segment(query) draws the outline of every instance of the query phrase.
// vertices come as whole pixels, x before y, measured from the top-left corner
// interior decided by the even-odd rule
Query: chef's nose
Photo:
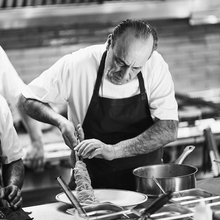
[[[121,77],[126,80],[130,78],[130,74],[131,68],[129,67],[123,67],[121,70]]]

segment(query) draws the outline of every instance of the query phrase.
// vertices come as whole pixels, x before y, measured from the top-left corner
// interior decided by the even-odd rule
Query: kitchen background
[[[15,68],[25,83],[28,83],[64,55],[87,45],[104,43],[108,35],[117,23],[126,18],[146,19],[157,29],[159,40],[158,50],[169,65],[174,82],[179,107],[180,127],[177,141],[165,147],[164,162],[173,162],[187,145],[196,145],[196,150],[188,156],[184,163],[198,166],[197,179],[213,177],[212,162],[209,156],[209,151],[214,150],[217,160],[220,137],[219,111],[220,107],[220,0],[163,0],[115,1],[101,1],[41,0],[0,0],[0,44],[6,52]],[[67,181],[69,174],[68,160],[66,154],[68,149],[62,145],[62,139],[58,131],[54,128],[49,128],[44,130],[45,142],[51,143],[48,151],[55,151],[59,155],[48,156],[48,163],[43,170],[36,172],[28,170],[23,191],[25,201],[28,205],[42,203],[42,201],[53,201],[59,187],[55,182],[55,175],[63,175]],[[17,130],[25,146],[28,142],[24,131]],[[211,133],[207,129],[211,126]],[[59,105],[58,109],[64,110]],[[61,147],[56,145],[61,142]]]

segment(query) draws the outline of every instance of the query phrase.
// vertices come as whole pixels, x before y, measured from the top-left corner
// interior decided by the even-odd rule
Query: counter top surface
[[[211,194],[220,195],[220,177],[216,178],[210,178],[202,180],[197,181],[197,188],[199,188],[207,191],[213,193]]]
[[[73,219],[73,216],[65,212],[69,207],[70,209],[70,205],[64,204],[60,202],[57,202],[53,203],[41,205],[26,207],[23,209],[28,212],[32,212],[30,215],[30,217],[32,217],[36,220],[40,220],[44,219],[51,220],[58,220],[63,219],[67,220],[69,219]],[[220,177],[218,178],[212,178],[198,181],[197,184],[197,188],[203,189],[214,194],[220,195],[220,186],[219,188],[220,182]]]
[[[64,219],[66,220],[73,219],[73,216],[67,213],[66,212],[69,206],[61,203],[59,202],[55,202],[57,203],[52,203],[48,204],[33,206],[24,208],[24,211],[29,212],[31,212],[30,217],[33,218],[35,219],[33,220],[44,220],[42,219],[51,220],[59,220]]]

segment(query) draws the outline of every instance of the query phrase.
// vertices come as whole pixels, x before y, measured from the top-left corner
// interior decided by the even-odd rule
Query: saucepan
[[[189,165],[181,164],[185,159],[195,148],[194,146],[187,146],[182,153],[174,163],[162,164],[150,165],[139,167],[133,170],[133,174],[135,177],[136,187],[136,191],[146,194],[149,196],[158,196],[163,194],[161,190],[157,185],[154,180],[155,177],[159,183],[164,191],[166,192],[170,191],[174,192],[188,189],[195,188],[196,184],[196,179],[195,175],[198,170],[196,167]]]

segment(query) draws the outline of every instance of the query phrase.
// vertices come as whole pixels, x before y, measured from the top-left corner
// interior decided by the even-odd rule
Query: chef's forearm
[[[134,138],[119,142],[115,146],[114,145],[116,158],[128,157],[133,156],[150,153],[150,152],[154,151],[167,144],[176,140],[177,136],[178,125],[178,121],[172,120],[158,120],[157,122],[144,132],[138,136]]]
[[[19,100],[19,102],[18,106],[21,112],[22,111],[23,111],[31,117],[39,121],[53,125],[59,127],[60,123],[64,120],[64,117],[53,110],[49,105],[49,104],[41,102],[37,100],[31,99],[27,99],[23,96],[21,96]]]
[[[41,129],[40,122],[39,122],[36,120],[35,120],[27,115],[23,110],[19,109],[19,111],[22,121],[30,136],[32,142],[33,142],[37,141],[41,143],[43,147],[43,134]]]
[[[3,177],[4,186],[13,185],[19,186],[20,190],[23,184],[24,178],[24,167],[23,162],[20,158],[19,160],[13,162],[9,164],[4,164],[3,167],[2,171]]]

